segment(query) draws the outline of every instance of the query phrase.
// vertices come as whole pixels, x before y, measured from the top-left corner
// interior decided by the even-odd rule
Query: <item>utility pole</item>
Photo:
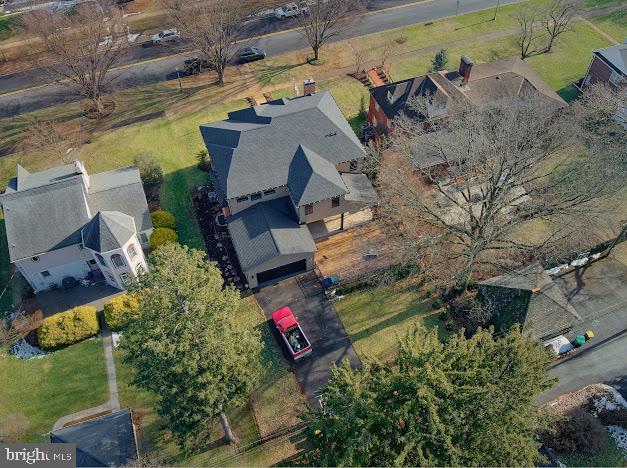
[[[500,0],[497,0],[496,8],[494,14],[493,21],[495,21],[496,20],[499,7],[500,3]]]
[[[178,67],[176,67],[176,70],[179,86],[181,94],[183,91],[182,83],[180,75],[180,72]]]
[[[455,16],[457,17],[459,12],[460,0],[457,0],[456,5],[456,11]]]

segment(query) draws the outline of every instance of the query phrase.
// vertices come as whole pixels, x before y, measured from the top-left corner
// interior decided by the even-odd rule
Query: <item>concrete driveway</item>
[[[613,256],[555,278],[554,281],[584,321],[573,330],[573,335],[583,333],[587,330],[592,330],[595,337],[572,356],[557,362],[550,371],[550,375],[560,378],[558,384],[552,389],[541,396],[540,401],[547,401],[563,393],[574,391],[592,383],[605,383],[613,386],[626,397],[627,393],[627,266]]]
[[[314,408],[318,407],[315,397],[316,393],[329,381],[331,364],[339,364],[346,358],[354,369],[360,367],[361,363],[338,315],[332,305],[327,299],[315,273],[311,272],[295,278],[288,279],[273,286],[263,288],[255,296],[262,308],[275,337],[279,339],[278,333],[270,320],[273,312],[286,305],[291,308],[311,342],[313,350],[311,354],[296,362],[290,361],[297,378],[310,403]]]

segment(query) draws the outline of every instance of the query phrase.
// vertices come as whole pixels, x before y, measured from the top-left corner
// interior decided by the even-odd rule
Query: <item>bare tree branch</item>
[[[307,41],[313,52],[313,60],[318,61],[321,47],[333,38],[339,35],[353,25],[363,7],[361,0],[312,0],[308,2],[307,9],[303,11],[297,16],[301,27],[300,32]]]
[[[23,27],[28,34],[38,38],[40,42],[34,42],[36,48],[42,46],[47,56],[46,68],[59,80],[70,87],[78,94],[90,100],[98,113],[103,113],[102,95],[112,80],[110,71],[118,63],[129,43],[128,29],[120,11],[113,0],[95,0],[74,6],[70,9],[59,10],[39,9],[23,15],[22,21]]]

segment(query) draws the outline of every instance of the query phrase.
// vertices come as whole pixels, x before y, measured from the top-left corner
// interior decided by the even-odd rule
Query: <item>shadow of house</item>
[[[497,332],[506,332],[516,324],[520,324],[523,332],[535,339],[545,341],[557,336],[570,332],[575,325],[582,322],[581,318],[540,264],[535,264],[512,273],[492,278],[479,283],[477,299],[488,307],[491,312],[491,320],[495,327]]]

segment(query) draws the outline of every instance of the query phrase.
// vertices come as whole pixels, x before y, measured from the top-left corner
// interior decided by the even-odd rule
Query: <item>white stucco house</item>
[[[149,238],[153,228],[138,169],[132,166],[107,172],[89,175],[81,161],[35,173],[30,173],[18,165],[16,177],[10,180],[5,193],[0,196],[0,202],[5,218],[7,240],[10,260],[36,292],[61,287],[64,279],[70,277],[79,280],[103,276],[108,284],[119,289],[124,289],[125,281],[144,272],[148,269],[143,249],[149,245]]]

